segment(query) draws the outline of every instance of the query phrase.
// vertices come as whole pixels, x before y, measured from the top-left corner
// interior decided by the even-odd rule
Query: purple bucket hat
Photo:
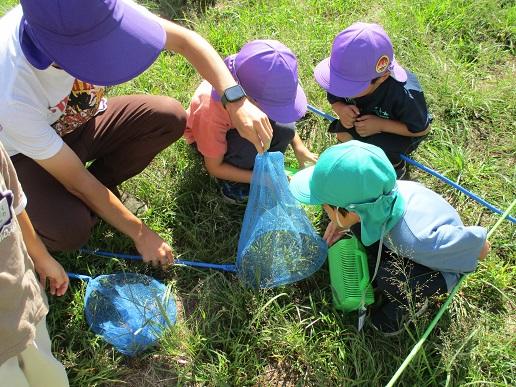
[[[383,75],[386,71],[390,71],[392,78],[404,83],[407,79],[407,72],[394,60],[393,47],[387,34],[380,25],[367,23],[357,22],[339,33],[333,41],[331,56],[318,64],[314,70],[314,76],[323,89],[338,97],[353,97],[365,90],[373,79]]]
[[[115,0],[21,0],[24,15],[21,20],[20,29],[20,40],[22,49],[28,61],[36,68],[42,70],[55,63],[71,75],[85,82],[107,86],[125,82],[139,75],[153,63],[165,45],[165,31],[156,18],[144,9],[127,1]]]
[[[254,99],[259,107],[271,119],[278,122],[285,123],[296,121],[306,114],[307,104],[307,98],[298,80],[297,59],[291,50],[281,43],[275,40],[255,40],[245,44],[238,53],[227,57],[224,61],[235,79],[243,88],[248,96]],[[221,99],[214,89],[211,95],[216,99]]]

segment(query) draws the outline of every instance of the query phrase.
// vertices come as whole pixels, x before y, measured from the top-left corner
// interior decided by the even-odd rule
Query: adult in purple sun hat
[[[266,115],[250,102],[219,56],[209,43],[196,33],[154,15],[144,8],[128,0],[21,0],[21,4],[0,18],[0,139],[11,157],[28,199],[27,211],[38,233],[51,251],[63,251],[75,249],[86,243],[98,216],[131,238],[145,261],[155,264],[167,264],[173,262],[172,248],[123,205],[117,188],[119,184],[142,171],[160,151],[181,137],[186,125],[186,112],[176,100],[161,96],[139,95],[115,97],[105,100],[103,86],[118,84],[136,77],[152,64],[164,48],[183,55],[226,100],[225,107],[240,134],[248,139],[260,153],[268,148],[272,135],[272,129]]]
[[[401,155],[413,152],[429,131],[433,116],[429,113],[421,86],[416,76],[411,72],[399,65],[395,59],[392,43],[384,29],[377,24],[357,22],[340,32],[334,39],[330,56],[319,63],[314,70],[315,79],[327,93],[327,99],[339,118],[330,124],[329,133],[335,133],[338,141],[345,142],[354,139],[375,145],[382,148],[395,168],[399,179],[405,177],[406,167]]]

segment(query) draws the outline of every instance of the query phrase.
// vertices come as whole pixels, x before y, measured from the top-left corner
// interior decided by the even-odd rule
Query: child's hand
[[[344,127],[350,129],[355,125],[355,121],[360,113],[359,109],[354,105],[347,105],[341,102],[337,102],[331,105],[333,109],[338,116],[341,122]]]
[[[355,122],[355,128],[357,133],[362,137],[367,137],[381,132],[382,127],[385,123],[385,119],[379,117],[374,115],[363,115],[365,116],[358,117]]]
[[[327,242],[328,246],[332,245],[340,239],[342,238],[342,237],[348,230],[340,228],[337,224],[332,221],[328,224],[328,225],[323,236],[323,239]]]
[[[313,153],[304,146],[297,148],[294,149],[294,153],[297,160],[301,169],[314,164],[316,163],[318,159],[318,155],[314,153]]]
[[[49,281],[49,290],[51,295],[63,296],[66,292],[69,284],[69,279],[63,267],[52,257],[49,255],[45,258],[41,258],[35,261],[34,259],[35,269],[39,276],[41,285],[45,290],[46,288],[47,278]]]

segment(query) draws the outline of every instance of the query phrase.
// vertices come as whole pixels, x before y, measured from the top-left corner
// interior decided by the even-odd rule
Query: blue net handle
[[[488,202],[484,199],[473,193],[434,170],[423,165],[403,154],[401,156],[403,160],[430,174],[463,193],[480,204],[484,206],[489,209],[495,213],[502,215],[503,211]],[[336,118],[324,112],[309,104],[307,105],[308,109],[313,112],[326,119],[333,122]],[[505,217],[513,223],[516,223],[516,218],[510,216]]]
[[[77,279],[82,281],[89,282],[92,278],[92,277],[84,275],[68,272],[67,273],[68,277],[71,279]]]
[[[202,262],[176,259],[174,262],[175,265],[183,265],[191,267],[206,268],[218,270],[232,273],[236,272],[236,266],[233,264],[218,264]],[[103,257],[113,257],[128,260],[142,260],[142,256],[138,255],[125,254],[85,248],[80,248],[80,252]]]

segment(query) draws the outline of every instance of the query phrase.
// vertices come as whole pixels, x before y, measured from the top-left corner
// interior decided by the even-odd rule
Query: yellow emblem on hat
[[[383,73],[388,67],[390,63],[390,60],[388,56],[386,55],[382,55],[378,60],[376,64],[376,72],[379,74]]]

